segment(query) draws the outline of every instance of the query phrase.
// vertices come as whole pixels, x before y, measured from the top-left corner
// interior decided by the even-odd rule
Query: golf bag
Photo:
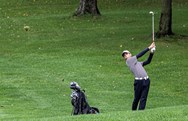
[[[84,93],[85,91],[80,90],[80,89],[79,85],[75,82],[71,82],[70,88],[73,89],[71,96],[71,103],[73,107],[72,113],[71,115],[87,114],[97,114],[99,113],[99,109],[95,107],[90,107],[90,105],[89,105],[85,95]]]

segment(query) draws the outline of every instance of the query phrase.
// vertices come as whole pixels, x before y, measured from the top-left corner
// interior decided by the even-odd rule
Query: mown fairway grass
[[[151,64],[146,67],[151,80],[151,86],[146,110],[141,112],[133,112],[130,110],[133,97],[133,76],[125,65],[125,63],[121,56],[122,50],[127,49],[136,54],[146,47],[151,43],[151,15],[148,14],[150,10],[156,11],[155,20],[155,30],[158,31],[158,23],[161,9],[160,2],[156,0],[150,1],[131,0],[126,1],[122,0],[111,2],[104,0],[98,2],[102,15],[101,17],[93,17],[89,16],[79,17],[70,17],[78,5],[78,1],[48,0],[34,0],[28,1],[24,0],[0,0],[0,19],[0,101],[0,120],[54,120],[70,121],[74,120],[81,121],[96,120],[109,121],[140,120],[144,121],[171,120],[188,120],[188,93],[188,85],[187,81],[188,73],[188,48],[188,38],[179,35],[188,36],[188,22],[187,9],[188,3],[184,0],[175,0],[173,6],[173,31],[177,35],[173,37],[168,37],[156,40],[157,51]],[[101,115],[87,115],[72,117],[70,115],[72,108],[70,101],[70,93],[69,84],[72,80],[77,81],[86,92],[90,105],[98,107],[101,111]],[[30,26],[30,30],[26,32],[23,28],[25,25]],[[142,60],[146,59],[147,55],[141,59]]]

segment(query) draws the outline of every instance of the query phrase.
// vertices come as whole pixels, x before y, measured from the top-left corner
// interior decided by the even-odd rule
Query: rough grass
[[[147,1],[132,0],[130,1],[118,0],[111,3],[107,0],[99,1],[99,5],[102,15],[101,17],[93,17],[89,16],[77,17],[70,17],[78,5],[77,1],[47,0],[35,0],[31,1],[13,0],[9,1],[1,0],[0,8],[1,12],[0,17],[0,67],[1,71],[0,76],[0,119],[5,120],[76,120],[80,121],[89,120],[141,120],[147,121],[154,120],[186,120],[187,116],[188,94],[187,78],[188,74],[187,38],[180,35],[187,35],[188,17],[184,15],[187,11],[187,1],[174,1],[173,8],[173,32],[177,34],[173,37],[168,37],[156,40],[157,50],[152,63],[146,68],[151,79],[151,86],[147,106],[147,110],[143,112],[134,112],[130,111],[133,97],[133,77],[125,65],[124,61],[121,57],[122,50],[128,49],[134,54],[139,52],[151,43],[151,16],[147,13],[151,10],[156,12],[155,30],[158,30],[158,20],[160,16],[160,4],[157,0]],[[87,115],[75,117],[70,116],[72,108],[70,102],[70,94],[69,83],[73,80],[77,81],[86,92],[90,105],[98,107],[101,111],[101,115]],[[25,25],[30,26],[30,30],[26,31],[23,29]],[[147,59],[146,56],[141,60]]]

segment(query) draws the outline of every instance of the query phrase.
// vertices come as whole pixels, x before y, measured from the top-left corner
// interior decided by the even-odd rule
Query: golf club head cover
[[[80,90],[80,85],[79,87],[78,83],[73,81],[73,82],[70,83],[70,88],[73,89]]]

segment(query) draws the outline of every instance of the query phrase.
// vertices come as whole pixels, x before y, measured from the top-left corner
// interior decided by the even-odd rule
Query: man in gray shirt
[[[127,61],[126,62],[127,65],[134,75],[135,79],[134,84],[134,99],[132,105],[132,110],[137,110],[138,102],[139,104],[139,110],[143,110],[145,109],[148,93],[149,92],[150,80],[148,76],[146,70],[145,72],[144,66],[150,63],[152,59],[155,49],[155,43],[153,42],[149,47],[145,49],[137,55],[133,56],[131,54],[128,50],[124,50],[122,53],[123,58]],[[139,62],[137,59],[141,57],[147,52],[149,52],[147,51],[151,50],[150,54],[147,60],[143,62]]]

